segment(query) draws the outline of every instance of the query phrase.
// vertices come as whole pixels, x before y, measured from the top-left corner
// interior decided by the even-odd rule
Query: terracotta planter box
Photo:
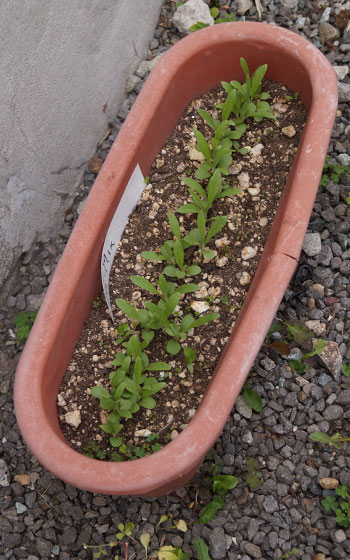
[[[47,469],[63,480],[77,487],[99,493],[124,495],[157,496],[178,488],[191,478],[222,430],[262,343],[297,264],[323,167],[338,101],[336,76],[331,66],[319,50],[300,36],[276,26],[259,23],[225,23],[194,33],[171,48],[160,60],[147,81],[111,150],[90,194],[58,266],[21,358],[15,380],[15,407],[19,427],[30,450]],[[139,163],[144,176],[148,175],[150,167],[188,103],[195,97],[220,84],[221,80],[244,79],[238,60],[243,56],[252,70],[265,63],[269,64],[267,76],[298,92],[309,111],[309,117],[273,224],[255,276],[234,329],[209,387],[195,416],[179,436],[157,453],[131,462],[115,463],[90,459],[72,450],[62,434],[57,419],[56,400],[61,381],[93,301],[101,290],[100,271],[100,255],[107,229],[135,165]]]

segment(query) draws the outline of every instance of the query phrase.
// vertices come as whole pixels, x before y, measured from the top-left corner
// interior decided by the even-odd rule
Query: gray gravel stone
[[[350,84],[343,83],[339,83],[338,86],[338,90],[339,102],[344,103],[346,103],[350,101]]]
[[[211,531],[209,538],[209,548],[211,556],[215,559],[220,559],[224,557],[226,553],[226,546],[225,533],[223,528],[216,528]]]
[[[325,420],[332,421],[330,420],[335,420],[342,417],[343,413],[343,409],[341,406],[337,405],[332,405],[328,407],[324,411],[323,415],[325,419]]]
[[[304,240],[302,249],[309,257],[315,256],[320,252],[322,247],[321,242],[321,237],[319,233],[306,233]]]
[[[273,512],[279,511],[279,506],[277,501],[274,497],[274,496],[271,495],[266,497],[263,503],[263,506],[266,512],[271,513],[275,513]]]
[[[177,9],[173,17],[173,23],[181,33],[189,34],[191,32],[189,28],[193,25],[199,22],[208,23],[206,24],[212,25],[214,24],[214,20],[210,13],[208,5],[202,0],[188,0],[186,3],[178,8]]]
[[[248,554],[251,558],[256,559],[260,559],[261,557],[261,548],[258,546],[252,543],[245,543],[244,546],[244,552]]]
[[[3,459],[0,459],[0,486],[9,486],[10,482],[10,478],[9,471],[7,465]]]

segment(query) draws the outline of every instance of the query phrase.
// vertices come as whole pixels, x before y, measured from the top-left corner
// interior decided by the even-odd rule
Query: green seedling
[[[255,412],[259,413],[262,411],[263,403],[262,405],[262,400],[259,394],[254,390],[249,388],[248,384],[248,380],[246,380],[243,386],[242,395],[244,398],[246,402]]]
[[[127,559],[128,553],[128,541],[124,543],[122,541],[125,537],[130,538],[134,540],[131,536],[131,534],[134,529],[134,522],[129,522],[125,524],[121,523],[116,527],[120,530],[115,536],[117,540],[116,541],[112,540],[107,544],[93,545],[88,545],[84,542],[83,545],[84,549],[91,549],[96,551],[93,554],[93,558],[98,560],[102,556],[107,556],[108,552],[107,547],[112,548],[116,546],[120,545],[125,547],[125,556]],[[118,555],[115,555],[113,559],[118,560]]]
[[[286,95],[286,98],[289,100],[297,100],[299,95],[299,92],[297,91],[290,95]]]
[[[132,335],[128,341],[123,343],[127,353],[117,352],[113,365],[117,365],[119,367],[109,375],[112,387],[111,391],[102,386],[96,386],[91,389],[91,394],[100,400],[101,408],[111,411],[105,424],[100,425],[101,429],[110,436],[110,442],[113,447],[119,447],[122,443],[122,438],[118,435],[122,429],[121,418],[131,418],[141,407],[152,409],[157,405],[153,396],[165,386],[165,382],[159,382],[156,378],[145,375],[145,371],[166,371],[170,369],[169,365],[163,362],[156,362],[150,363],[147,354],[143,351],[148,345],[154,333],[144,333],[145,338],[141,343],[137,335]]]
[[[214,24],[216,24],[228,22],[235,22],[237,18],[233,15],[229,14],[225,16],[219,17],[220,13],[219,7],[215,6],[210,9],[210,12],[214,20]],[[194,32],[209,26],[209,24],[199,21],[195,24],[193,25],[188,29],[193,32]],[[180,1],[179,5],[183,5],[185,3]],[[175,6],[178,7],[178,5]]]
[[[336,183],[339,183],[341,178],[345,172],[349,172],[349,167],[347,166],[341,165],[336,162],[331,163],[329,155],[328,157],[327,155],[323,170],[323,172],[320,183],[321,186],[327,186],[330,180],[332,180]]]
[[[338,433],[336,433],[329,437],[326,433],[317,431],[312,433],[309,437],[312,441],[315,441],[324,444],[326,444],[337,449],[341,449],[342,447],[343,442],[345,442],[350,441],[350,437],[343,437]]]
[[[306,359],[312,357],[321,353],[324,349],[326,345],[326,341],[322,339],[317,339],[314,344],[314,350],[304,355],[301,359],[302,360],[290,359],[287,364],[295,371],[300,374],[306,373],[308,366],[304,363]]]
[[[17,338],[22,342],[26,342],[28,338],[36,317],[38,313],[38,311],[34,312],[20,312],[14,317],[13,321],[17,329],[16,334]]]
[[[208,552],[208,547],[205,542],[202,538],[197,538],[199,539],[194,540],[193,544],[194,544],[199,560],[211,560],[210,556]]]
[[[187,346],[185,346],[184,349],[184,354],[187,366],[187,369],[191,372],[189,373],[193,373],[194,369],[193,363],[195,362],[196,356],[197,354],[195,350]]]
[[[93,301],[92,306],[94,309],[98,309],[102,304],[102,302],[100,298],[98,297]]]
[[[254,490],[260,487],[263,482],[262,474],[259,470],[259,463],[257,459],[251,457],[246,460],[246,467],[247,473],[245,476],[246,483],[249,485],[251,490]]]
[[[165,242],[160,249],[160,253],[153,251],[146,251],[142,253],[143,257],[149,260],[161,261],[166,262],[168,266],[164,267],[164,275],[181,279],[199,274],[201,270],[199,266],[191,264],[187,265],[185,262],[185,250],[188,246],[181,237],[180,225],[175,215],[168,211],[168,217],[171,230],[176,240],[170,240]],[[148,291],[152,291],[149,288]]]
[[[250,117],[253,117],[256,122],[260,122],[264,118],[273,119],[275,118],[270,106],[265,100],[270,97],[268,93],[261,91],[261,84],[267,69],[267,64],[261,66],[256,69],[252,76],[250,76],[248,66],[244,58],[240,58],[240,63],[246,78],[246,82],[242,84],[234,80],[230,82],[222,82],[222,85],[229,96],[233,90],[237,91],[234,99],[234,103],[232,109],[234,126],[242,123]],[[217,107],[222,108],[223,104],[218,104]]]
[[[209,503],[205,508],[200,517],[196,523],[201,524],[205,524],[212,520],[215,516],[218,510],[224,506],[224,497],[227,492],[231,489],[235,488],[238,482],[237,478],[231,475],[222,475],[220,474],[212,477],[212,488],[214,495],[212,499]]]
[[[201,288],[197,285],[192,283],[188,283],[178,286],[171,282],[167,282],[164,276],[160,275],[158,279],[158,289],[150,282],[146,279],[142,277],[136,276],[131,276],[130,278],[134,284],[142,289],[147,291],[159,297],[166,303],[169,299],[169,298],[175,294],[186,294],[194,292]]]
[[[350,376],[350,364],[343,363],[342,366],[341,370],[344,375],[346,376]]]
[[[88,457],[92,458],[96,458],[102,460],[106,459],[106,452],[99,447],[93,440],[90,440],[88,444],[83,448],[83,454]]]
[[[208,143],[202,133],[196,128],[192,129],[197,140],[196,149],[203,154],[205,159],[195,174],[196,178],[201,179],[209,178],[216,169],[219,169],[223,175],[228,175],[228,168],[232,161],[232,151],[237,151],[241,153],[247,153],[247,149],[239,149],[239,143],[235,140],[231,141],[230,136],[231,132],[229,127],[232,122],[227,120],[220,123],[215,130],[215,134],[213,135]],[[213,118],[213,123],[217,122]],[[207,123],[209,120],[207,117]]]
[[[140,542],[144,548],[145,549],[146,559],[148,558],[148,549],[150,542],[150,534],[148,533],[142,533],[140,537]]]
[[[301,344],[314,336],[314,333],[304,325],[300,324],[296,322],[290,323],[287,321],[280,322],[287,328],[287,336],[286,334],[288,340],[294,340],[297,344]]]
[[[116,344],[121,344],[130,337],[133,333],[134,332],[127,323],[121,323],[117,328],[117,332],[119,336],[120,337],[116,340]]]
[[[191,313],[184,316],[181,321],[175,318],[174,320],[169,320],[169,318],[173,313],[179,301],[180,294],[176,293],[170,297],[166,303],[160,300],[157,305],[148,301],[144,302],[147,309],[161,324],[163,331],[172,338],[167,344],[167,350],[170,354],[175,355],[179,352],[181,348],[180,341],[186,341],[188,331],[196,327],[206,324],[211,321],[219,318],[219,314],[215,313],[208,313],[196,319]]]
[[[337,497],[331,496],[326,496],[321,502],[323,506],[327,512],[333,511],[336,515],[336,520],[337,524],[347,529],[350,525],[350,486],[342,485],[343,486],[338,486],[335,490]]]
[[[208,221],[209,225],[208,232],[206,229],[206,220],[203,213],[199,212],[197,218],[197,228],[192,229],[185,237],[185,240],[189,246],[198,246],[201,251],[204,258],[210,260],[216,256],[214,250],[206,249],[206,247],[210,240],[218,234],[225,226],[227,222],[227,216],[218,216]]]
[[[183,177],[183,181],[187,186],[192,199],[192,203],[187,203],[181,206],[178,211],[181,213],[201,213],[206,220],[209,211],[212,207],[215,201],[218,199],[235,195],[241,192],[241,189],[234,187],[231,188],[226,185],[222,184],[220,170],[216,169],[210,179],[206,190],[196,181],[194,179],[187,177]]]

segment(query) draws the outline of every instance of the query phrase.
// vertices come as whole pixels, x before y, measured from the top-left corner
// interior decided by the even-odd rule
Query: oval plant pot
[[[158,496],[182,486],[193,475],[221,432],[261,345],[295,269],[319,184],[338,101],[336,73],[321,52],[302,37],[276,26],[259,23],[224,23],[195,33],[180,41],[163,56],[152,72],[134,105],[107,158],[89,196],[60,261],[20,360],[15,381],[15,407],[18,424],[29,449],[47,469],[63,480],[77,487],[98,493],[145,496]],[[221,80],[243,79],[239,58],[245,57],[251,70],[264,63],[268,64],[267,77],[283,83],[293,91],[297,92],[309,111],[308,120],[256,273],[233,331],[197,413],[180,435],[157,453],[131,462],[114,463],[90,459],[74,451],[63,436],[58,423],[56,401],[60,384],[93,301],[101,290],[100,269],[100,255],[107,229],[133,170],[137,162],[146,177],[154,159],[171,133],[184,109],[193,98],[220,84]]]

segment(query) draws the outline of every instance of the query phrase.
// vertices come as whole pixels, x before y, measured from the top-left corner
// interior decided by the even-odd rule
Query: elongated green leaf
[[[211,157],[211,151],[209,145],[204,137],[200,131],[195,127],[194,127],[193,131],[197,141],[197,147],[199,150],[204,156],[207,161],[210,161]]]
[[[180,324],[180,331],[183,332],[187,332],[192,328],[194,321],[194,317],[191,315],[193,314],[186,314],[183,318]]]
[[[231,475],[220,475],[220,474],[213,477],[213,481],[212,485],[213,489],[214,492],[218,492],[221,491],[222,493],[226,493],[227,491],[236,487],[238,483],[238,479],[235,477]]]
[[[114,301],[116,301],[116,305],[129,317],[134,320],[138,321],[138,310],[132,306],[129,302],[123,299],[119,298],[118,298]]]
[[[184,347],[184,355],[187,363],[192,363],[195,361],[197,352],[192,348],[190,347],[185,346],[187,347]]]
[[[176,292],[181,294],[185,294],[194,292],[199,290],[200,288],[199,286],[193,283],[188,283],[182,285],[177,288],[176,287]]]
[[[200,245],[202,246],[204,243],[206,228],[206,220],[203,213],[201,212],[200,212],[197,217],[198,233],[199,231],[200,239]]]
[[[218,319],[220,316],[220,314],[216,313],[209,313],[205,315],[194,320],[192,327],[197,327],[208,323],[211,321]]]
[[[215,494],[213,498],[205,508],[202,514],[196,523],[201,524],[205,524],[211,521],[215,516],[218,510],[224,506],[224,501],[223,497]]]
[[[205,245],[226,225],[227,221],[227,216],[219,216],[215,217],[210,227],[205,240]]]
[[[199,539],[194,540],[194,543],[195,547],[199,560],[211,560],[211,559],[208,553],[208,547],[205,542],[202,538],[197,538]]]
[[[178,212],[186,214],[185,213],[191,214],[189,213],[197,213],[201,210],[195,206],[196,205],[189,203],[187,203],[183,205],[178,209]]]
[[[243,392],[243,396],[247,403],[255,412],[260,413],[262,410],[263,405],[262,404],[262,400],[260,396],[257,392],[252,389],[246,388]]]
[[[201,237],[198,229],[196,228],[194,229],[193,229],[185,236],[185,240],[190,246],[195,245],[201,246]]]
[[[95,386],[91,388],[91,394],[95,397],[100,399],[103,398],[110,398],[111,396],[109,392],[105,387],[99,386]]]
[[[169,286],[173,283],[168,283],[165,278],[164,275],[160,274],[158,279],[158,283],[161,293],[165,296],[167,296],[169,293]]]
[[[115,403],[114,399],[112,398],[108,398],[102,397],[100,400],[100,407],[106,410],[113,410]]]
[[[158,294],[158,292],[151,282],[144,278],[140,276],[131,275],[130,278],[133,283],[140,288],[150,292],[154,294]]]
[[[320,443],[327,444],[332,441],[332,438],[326,434],[322,432],[316,432],[318,431],[314,432],[308,437],[313,441],[320,442]]]
[[[173,213],[169,212],[168,213],[168,218],[171,230],[174,236],[178,239],[182,238],[181,237],[180,226],[178,221],[176,217]]]
[[[217,197],[220,193],[222,189],[221,178],[221,173],[217,168],[209,181],[207,189],[208,189],[208,205],[212,206],[212,204]]]
[[[200,184],[196,181],[193,179],[189,177],[183,177],[183,182],[189,187],[201,196],[206,197],[206,194],[204,190]]]
[[[171,262],[172,260],[172,255],[173,241],[167,241],[162,245],[160,250],[162,254],[166,259],[167,260]]]
[[[196,265],[186,266],[186,275],[189,276],[193,276],[197,275],[201,272],[201,268],[198,266]]]
[[[237,93],[235,89],[232,89],[225,101],[222,110],[222,120],[224,121],[228,119],[231,113],[236,102],[236,99]]]
[[[242,190],[238,188],[234,187],[226,189],[225,190],[221,192],[218,196],[218,198],[221,198],[230,196],[234,196],[242,192]]]
[[[178,293],[174,293],[168,300],[165,305],[165,307],[164,311],[167,317],[168,317],[172,314],[179,302],[180,298],[180,294]]]
[[[150,534],[146,533],[142,533],[140,537],[140,541],[145,550],[146,554],[146,558],[147,556],[147,552],[150,541]]]
[[[312,352],[308,353],[303,356],[302,360],[312,357],[321,353],[324,349],[326,345],[326,341],[322,339],[317,339],[314,344],[314,347]]]
[[[252,77],[251,90],[251,96],[253,100],[256,95],[256,94],[260,92],[260,88],[262,80],[266,72],[267,68],[267,64],[264,64],[256,69]]]
[[[198,179],[205,179],[209,177],[210,177],[210,170],[212,166],[209,162],[206,161],[201,164],[201,166],[196,170],[195,175],[195,177]]]
[[[162,324],[167,323],[167,317],[163,310],[158,306],[152,303],[147,301],[145,304],[146,308],[150,311],[160,320]]]
[[[133,380],[127,377],[126,376],[125,383],[126,389],[131,393],[138,396],[139,388],[136,382]]]
[[[206,121],[209,126],[215,131],[218,125],[219,125],[219,121],[213,118],[207,111],[200,109],[198,109],[198,112],[202,119]]]
[[[245,75],[246,79],[246,84],[244,84],[246,87],[246,91],[248,99],[250,99],[251,93],[251,82],[249,74],[249,69],[247,64],[244,58],[240,58],[240,63]]]
[[[145,251],[141,253],[141,255],[142,257],[148,260],[153,260],[160,261],[165,260],[165,257],[159,253],[158,253],[154,251]]]
[[[174,255],[177,266],[178,266],[181,270],[184,264],[184,251],[182,243],[180,240],[176,240],[174,247]]]
[[[171,366],[168,364],[164,362],[154,362],[150,364],[149,365],[147,368],[148,371],[167,371],[171,369]]]

